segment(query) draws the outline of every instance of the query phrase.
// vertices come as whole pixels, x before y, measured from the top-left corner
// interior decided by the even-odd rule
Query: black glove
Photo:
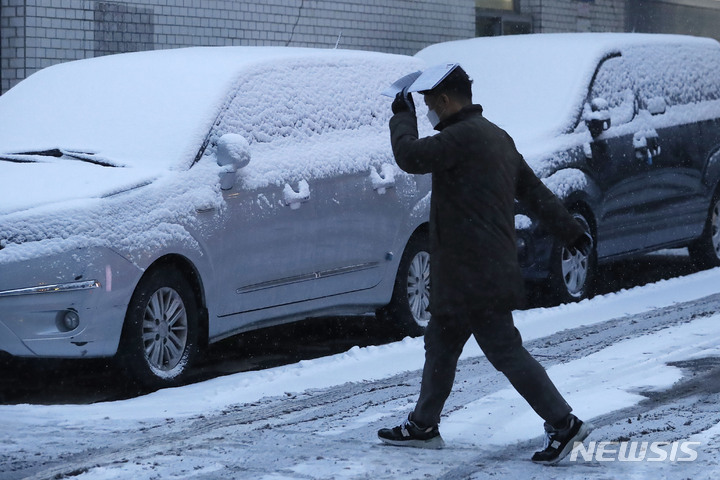
[[[412,97],[411,93],[406,92],[407,87],[397,94],[391,106],[393,114],[395,114],[406,111],[415,114],[416,109]]]
[[[579,253],[586,257],[590,255],[592,248],[592,237],[588,233],[584,233],[573,242],[567,247],[573,255]]]

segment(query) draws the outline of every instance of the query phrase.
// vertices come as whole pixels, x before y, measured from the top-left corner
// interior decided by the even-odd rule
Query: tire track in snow
[[[687,375],[667,390],[646,393],[647,399],[635,405],[591,419],[596,428],[588,440],[598,442],[618,442],[629,441],[646,442],[665,441],[669,442],[686,440],[717,425],[720,421],[720,411],[716,408],[720,401],[720,358],[713,357],[672,363],[686,371]],[[698,462],[693,471],[687,471],[688,464],[667,462],[659,464],[637,462],[620,465],[616,462],[601,462],[596,459],[586,461],[579,455],[576,463],[566,460],[557,467],[550,469],[557,477],[574,478],[640,478],[717,479],[719,445],[714,445],[701,444],[698,448]],[[512,444],[500,449],[486,449],[462,465],[450,469],[438,478],[442,480],[477,480],[491,476],[495,478],[522,478],[526,480],[556,478],[548,475],[547,467],[531,464],[528,455],[540,445],[541,436]]]

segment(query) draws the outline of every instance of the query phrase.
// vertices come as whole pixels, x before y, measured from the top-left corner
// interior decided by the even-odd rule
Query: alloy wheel
[[[715,204],[713,209],[712,214],[710,225],[711,231],[711,240],[713,249],[717,258],[720,258],[720,199]]]
[[[580,252],[572,253],[567,248],[563,248],[562,255],[561,265],[563,280],[567,289],[568,294],[572,296],[579,296],[583,293],[587,279],[589,258]]]
[[[588,285],[591,280],[591,259],[590,255],[583,255],[580,251],[572,252],[566,247],[562,246],[560,253],[560,272],[565,293],[569,299],[580,299],[584,297],[588,294]],[[583,215],[579,213],[573,213],[573,216],[583,228],[586,232],[590,232],[589,224]]]
[[[187,342],[188,334],[188,321],[186,309],[180,294],[172,288],[164,287],[156,291],[149,300],[144,312],[142,327],[142,338],[146,358],[151,368],[163,371],[171,370],[178,365],[183,356]]]
[[[423,328],[426,327],[430,319],[431,315],[427,310],[429,304],[430,292],[430,255],[426,252],[420,251],[415,256],[411,262],[408,270],[407,287],[407,296],[411,312],[416,323]]]

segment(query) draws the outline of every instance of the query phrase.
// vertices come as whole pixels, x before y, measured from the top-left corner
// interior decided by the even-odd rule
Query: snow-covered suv
[[[512,134],[520,151],[544,183],[554,191],[592,235],[595,245],[589,257],[574,255],[553,240],[535,220],[523,214],[522,204],[516,217],[517,239],[521,263],[528,280],[548,279],[562,300],[580,299],[589,294],[597,262],[606,262],[663,248],[688,246],[693,259],[705,265],[720,265],[720,44],[714,40],[687,36],[609,33],[605,34],[540,34],[464,40],[433,45],[416,54],[428,63],[459,62],[473,78],[474,101],[483,105],[485,116]]]

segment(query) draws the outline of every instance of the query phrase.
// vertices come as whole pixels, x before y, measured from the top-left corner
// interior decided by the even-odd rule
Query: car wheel
[[[720,266],[720,190],[713,198],[709,212],[703,232],[700,238],[689,247],[689,252],[693,261],[699,266],[705,268]]]
[[[571,252],[566,246],[556,242],[552,256],[552,262],[550,282],[551,288],[556,299],[562,303],[574,302],[586,298],[590,295],[596,269],[596,254],[594,240],[591,251],[587,257],[580,252]],[[587,220],[581,213],[573,213],[573,216],[592,237],[591,229]]]
[[[120,358],[130,378],[145,387],[158,388],[176,385],[182,382],[190,367],[198,356],[199,309],[191,286],[180,271],[171,267],[162,267],[154,270],[141,279],[131,299],[126,316],[120,348]]]
[[[407,245],[400,262],[390,304],[382,309],[378,313],[381,318],[391,322],[403,335],[418,336],[423,334],[431,316],[427,310],[430,299],[430,255],[428,251],[429,240],[427,233],[419,233],[412,236]]]

